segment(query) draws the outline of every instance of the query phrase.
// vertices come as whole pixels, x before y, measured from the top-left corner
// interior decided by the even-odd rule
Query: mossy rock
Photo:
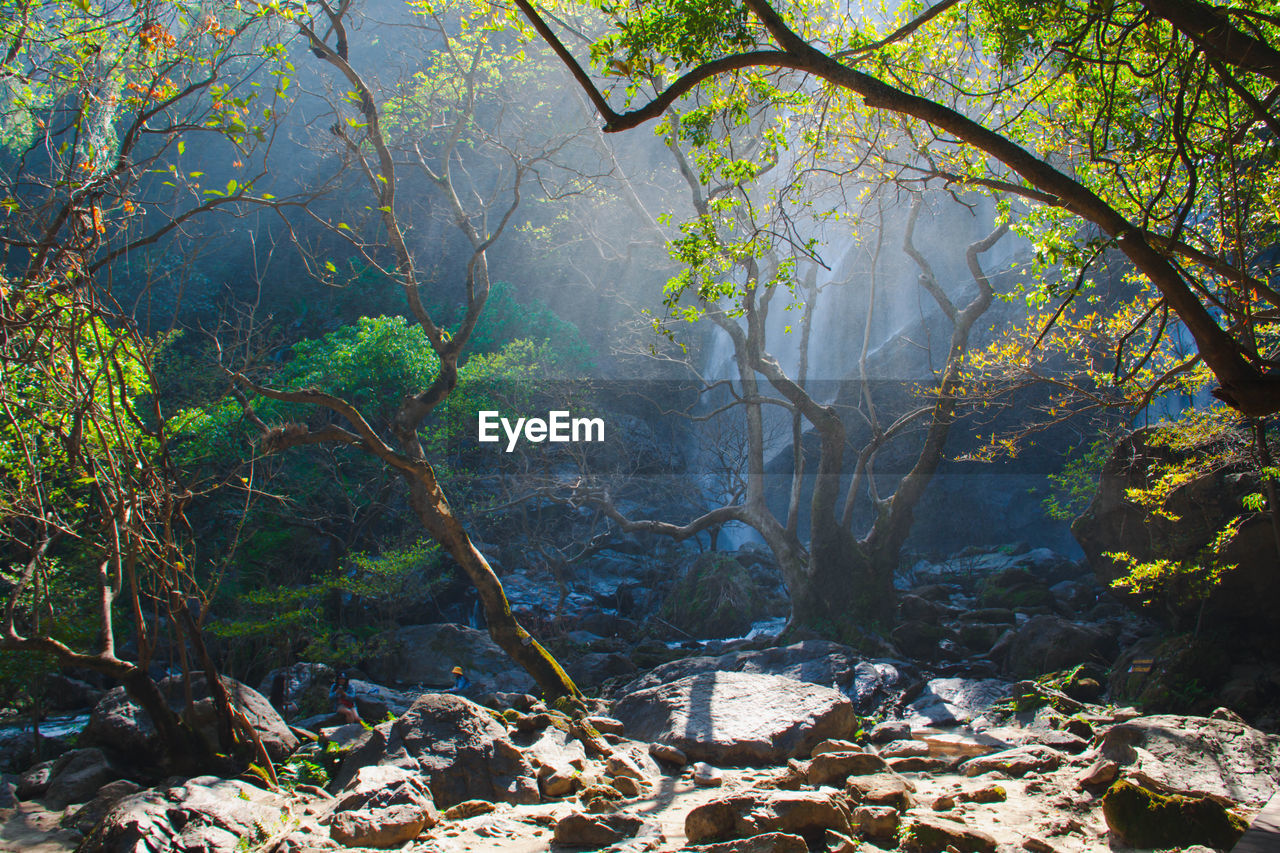
[[[1248,827],[1245,821],[1211,798],[1157,794],[1122,779],[1112,786],[1102,800],[1103,813],[1109,829],[1126,845],[1141,848],[1183,848],[1199,844],[1220,849],[1231,849]]]
[[[703,554],[684,573],[673,586],[660,610],[661,618],[692,636],[700,638],[727,638],[745,635],[753,623],[770,615],[768,592],[758,584],[741,562],[724,553]]]
[[[1111,701],[1131,703],[1149,713],[1165,713],[1206,715],[1219,705],[1214,695],[1231,669],[1231,660],[1220,643],[1182,634],[1155,644],[1150,642],[1140,644],[1118,660],[1112,672],[1109,685]],[[1150,665],[1135,666],[1137,660],[1151,660]]]
[[[1033,608],[1045,607],[1052,608],[1055,604],[1055,597],[1046,583],[1029,572],[1019,569],[1011,569],[990,578],[983,583],[979,598],[983,608],[1003,608],[1016,611],[1023,611]]]

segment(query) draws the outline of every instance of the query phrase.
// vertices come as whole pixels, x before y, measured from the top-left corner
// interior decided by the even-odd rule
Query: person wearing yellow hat
[[[471,682],[465,675],[461,666],[455,666],[451,671],[454,677],[454,682],[452,686],[444,692],[457,693],[462,693],[471,686]]]

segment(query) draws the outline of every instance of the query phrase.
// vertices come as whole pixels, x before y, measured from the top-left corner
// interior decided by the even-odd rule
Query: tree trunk
[[[572,680],[552,655],[535,640],[515,619],[499,578],[471,540],[464,527],[453,511],[426,463],[422,463],[426,472],[421,476],[404,475],[410,490],[410,505],[432,537],[444,546],[462,568],[479,594],[485,613],[490,635],[496,644],[532,676],[550,704],[562,698],[580,699],[582,695]]]

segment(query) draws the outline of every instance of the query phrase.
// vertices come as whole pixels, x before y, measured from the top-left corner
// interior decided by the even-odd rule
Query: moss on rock
[[[1102,802],[1104,816],[1109,829],[1126,845],[1142,848],[1183,848],[1198,844],[1226,850],[1233,847],[1247,828],[1245,821],[1211,798],[1158,794],[1122,779],[1110,788]]]
[[[725,638],[745,635],[754,622],[768,616],[768,596],[741,562],[726,554],[713,553],[700,556],[674,584],[660,611],[660,617],[696,638]]]

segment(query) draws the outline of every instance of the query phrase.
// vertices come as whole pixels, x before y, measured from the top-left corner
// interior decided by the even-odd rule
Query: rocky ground
[[[523,851],[599,849],[622,853],[703,849],[709,853],[791,853],[862,850],[961,851],[1227,850],[1280,783],[1280,738],[1270,734],[1267,665],[1226,666],[1219,683],[1251,711],[1250,725],[1203,690],[1193,698],[1200,715],[1140,713],[1129,702],[1157,709],[1194,646],[1154,636],[1152,627],[1106,596],[1082,567],[1046,551],[1003,549],[917,567],[901,602],[898,627],[887,639],[866,635],[857,648],[817,639],[780,643],[772,637],[705,643],[663,643],[635,631],[641,621],[600,605],[600,596],[619,602],[626,572],[594,575],[571,631],[560,633],[557,650],[575,678],[595,692],[594,717],[573,719],[527,695],[528,681],[480,631],[449,623],[401,628],[386,657],[354,673],[359,710],[372,727],[333,725],[326,694],[334,672],[316,663],[287,668],[289,723],[253,688],[229,681],[235,699],[276,764],[281,784],[274,788],[259,777],[155,778],[160,755],[147,717],[118,688],[104,692],[70,680],[61,686],[65,709],[94,703],[87,727],[72,743],[54,739],[43,744],[53,759],[30,766],[30,742],[11,734],[0,748],[0,851],[285,851],[394,848],[411,851]],[[422,684],[442,683],[457,662],[478,682],[471,699],[425,691]],[[753,553],[739,561],[762,590],[771,584],[769,567]],[[193,723],[210,724],[209,699],[197,700]],[[516,577],[510,588],[534,596],[537,583]]]

